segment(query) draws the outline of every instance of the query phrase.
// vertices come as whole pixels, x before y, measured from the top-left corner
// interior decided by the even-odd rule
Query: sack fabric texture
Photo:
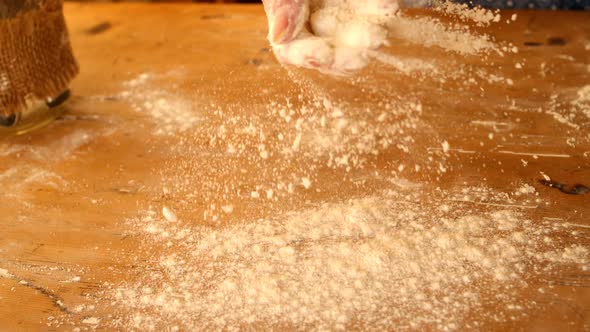
[[[66,89],[71,81],[77,74],[79,69],[72,51],[63,12],[63,5],[62,0],[0,0],[0,114],[9,115],[20,112],[26,105],[28,99],[46,99],[58,95]]]

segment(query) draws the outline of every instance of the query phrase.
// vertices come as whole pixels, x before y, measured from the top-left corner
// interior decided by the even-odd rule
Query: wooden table
[[[498,193],[511,193],[527,183],[539,194],[527,203],[530,208],[514,207],[541,229],[547,222],[571,225],[556,240],[558,248],[570,245],[590,246],[590,194],[568,195],[539,183],[544,174],[561,183],[590,185],[590,115],[571,105],[581,87],[590,84],[590,12],[519,12],[516,22],[481,29],[501,43],[513,43],[520,51],[499,56],[492,52],[488,59],[444,51],[440,48],[420,46],[399,38],[387,50],[402,59],[420,59],[457,73],[438,76],[427,70],[406,74],[375,62],[361,73],[348,77],[328,77],[312,71],[281,67],[268,49],[264,14],[261,6],[110,4],[66,4],[66,10],[73,46],[82,68],[80,76],[72,83],[73,96],[66,116],[46,128],[24,136],[3,138],[0,142],[0,211],[0,331],[92,329],[127,329],[114,323],[119,316],[128,314],[112,304],[111,291],[123,284],[132,284],[151,270],[150,260],[162,253],[159,244],[150,250],[145,236],[125,221],[139,216],[151,205],[155,212],[168,205],[185,222],[219,227],[243,223],[328,202],[339,202],[372,195],[405,184],[421,184],[424,192],[460,193],[462,189],[483,186]],[[267,149],[272,152],[281,146],[272,129],[284,132],[288,139],[298,138],[296,128],[278,113],[268,112],[270,106],[294,110],[324,100],[322,96],[343,107],[350,121],[366,121],[360,132],[379,127],[374,117],[365,116],[383,111],[387,102],[408,107],[408,113],[396,113],[400,121],[416,122],[392,138],[389,146],[372,151],[355,150],[353,155],[366,162],[348,169],[327,167],[324,160],[306,154],[315,148],[304,135],[300,153],[285,165],[285,158],[248,158],[245,153],[230,162],[224,156],[226,146],[212,142],[222,124],[234,129],[228,119],[238,117],[268,131]],[[532,276],[519,299],[537,304],[525,308],[517,320],[482,321],[484,330],[590,330],[590,274],[578,264],[562,264],[556,272]],[[272,205],[252,199],[257,184],[277,175],[287,177],[308,175],[314,190],[305,190],[298,182],[292,194],[278,192]],[[501,202],[467,200],[460,203],[473,214],[510,206]],[[460,68],[487,71],[474,85],[465,85],[469,75],[460,73]],[[232,214],[214,213],[210,205],[226,200],[233,202]],[[422,11],[409,11],[409,16],[439,15]],[[256,156],[258,144],[243,140]],[[485,312],[501,312],[504,307],[492,305]],[[481,312],[474,312],[470,318],[476,322]],[[563,118],[574,111],[575,119]],[[221,184],[234,188],[224,192]],[[97,325],[84,319],[97,318]],[[546,286],[546,294],[535,291]],[[507,19],[513,12],[502,12]]]

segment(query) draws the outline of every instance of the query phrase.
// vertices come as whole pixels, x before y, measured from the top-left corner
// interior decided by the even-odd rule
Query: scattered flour
[[[410,96],[400,100],[382,98],[369,109],[352,107],[316,93],[312,99],[297,105],[273,102],[249,116],[219,108],[211,112],[206,126],[198,127],[175,148],[182,157],[171,161],[161,174],[171,195],[189,211],[202,206],[203,218],[192,216],[193,222],[170,223],[164,213],[150,208],[128,222],[148,254],[137,258],[143,263],[139,277],[118,285],[109,294],[119,319],[112,323],[115,328],[159,331],[165,328],[192,330],[280,329],[285,328],[325,330],[347,329],[386,330],[447,330],[482,329],[489,321],[504,322],[521,318],[538,304],[520,295],[563,268],[588,269],[589,252],[585,246],[565,246],[558,238],[575,234],[556,222],[534,220],[531,213],[542,203],[533,186],[523,185],[510,193],[499,193],[484,186],[449,190],[431,187],[432,181],[416,184],[399,180],[399,174],[413,170],[443,175],[455,166],[445,162],[451,144],[434,136],[431,145],[440,147],[430,152],[413,150],[415,138],[429,135],[421,116],[429,110]],[[347,175],[362,170],[364,175],[383,171],[372,162],[385,153],[390,157],[395,150],[401,160],[387,160],[388,174],[376,174],[374,178],[394,186],[386,191],[356,190],[360,194],[348,199],[346,188],[318,203],[295,204],[297,198],[323,188],[321,175],[328,169],[342,187],[352,183],[361,187],[366,179]],[[514,123],[485,122],[473,124],[489,126],[501,137]],[[208,141],[210,168],[198,164],[204,150],[193,141]],[[426,158],[414,166],[412,154]],[[501,310],[489,313],[490,305]]]
[[[514,194],[517,196],[523,195],[536,194],[538,195],[535,188],[532,186],[528,184],[525,184],[517,190]]]
[[[311,186],[311,180],[307,177],[303,177],[302,180],[302,185],[303,185],[305,189],[309,189]]]
[[[101,319],[94,317],[86,317],[88,318],[84,318],[82,321],[83,324],[92,325],[98,325],[100,323]]]
[[[164,251],[151,258],[152,269],[138,282],[117,288],[113,300],[121,311],[122,327],[144,330],[159,330],[170,325],[185,329],[231,329],[256,328],[273,329],[285,326],[319,330],[360,328],[369,330],[418,329],[454,330],[482,326],[486,319],[504,321],[518,314],[510,310],[486,316],[484,307],[494,303],[498,308],[534,306],[534,302],[520,302],[518,293],[527,289],[527,281],[551,272],[554,267],[567,264],[583,267],[590,263],[588,249],[581,246],[561,248],[545,245],[544,239],[560,232],[560,227],[533,222],[516,210],[496,208],[487,213],[469,214],[464,203],[449,202],[442,204],[449,193],[435,191],[425,196],[419,192],[390,190],[382,195],[320,205],[315,208],[291,212],[279,217],[219,228],[193,226],[177,227],[160,220],[140,217],[129,221],[141,237],[147,236],[145,246],[150,248],[167,247]],[[505,200],[507,196],[482,188],[475,188],[458,195],[496,198]],[[143,231],[155,222],[164,232],[153,233]],[[473,320],[474,312],[481,313],[480,320]],[[524,196],[532,191],[527,187],[522,187]]]
[[[590,119],[590,85],[586,85],[586,86],[580,88],[577,92],[577,97],[571,102],[572,106],[582,113],[588,118]]]
[[[382,52],[374,51],[367,51],[368,56],[405,74],[410,74],[416,72],[429,72],[434,74],[438,71],[436,67],[433,63],[420,59],[413,58],[407,59],[402,58]]]
[[[180,132],[184,132],[194,127],[201,120],[193,108],[193,102],[183,97],[176,94],[171,90],[167,90],[153,87],[153,82],[159,79],[154,74],[144,73],[124,83],[126,90],[120,94],[121,98],[130,101],[132,108],[137,111],[144,113],[151,119],[155,126],[153,133],[160,136],[170,136]]]
[[[389,22],[389,26],[392,31],[391,35],[425,47],[430,47],[435,46],[445,50],[465,55],[473,55],[490,51],[501,52],[490,36],[483,34],[476,34],[470,31],[468,27],[459,25],[451,26],[443,24],[440,20],[434,18],[420,17],[415,18],[403,17],[399,17]]]
[[[448,153],[448,152],[450,149],[450,144],[446,141],[442,141],[444,142],[440,145],[442,145],[442,149],[444,153]]]
[[[531,292],[531,284],[543,283],[564,268],[588,270],[589,251],[584,244],[566,246],[560,239],[578,234],[555,221],[533,219],[542,202],[533,186],[525,184],[504,194],[483,186],[441,190],[439,180],[458,166],[446,161],[452,148],[423,120],[437,112],[418,95],[393,94],[385,87],[373,94],[361,81],[354,81],[368,103],[351,106],[303,85],[298,100],[272,101],[257,108],[248,104],[250,112],[212,105],[213,110],[197,118],[192,103],[168,91],[152,91],[153,74],[143,74],[125,84],[127,91],[121,95],[158,126],[154,134],[179,137],[165,166],[157,171],[166,190],[152,197],[155,208],[147,208],[128,220],[129,228],[143,250],[136,255],[137,273],[106,290],[118,317],[101,323],[113,329],[160,330],[201,330],[278,329],[323,330],[351,329],[372,330],[446,330],[485,329],[487,321],[502,322],[520,319],[539,304],[520,294]],[[272,45],[283,61],[340,74],[363,68],[373,58],[407,75],[420,70],[442,81],[452,78],[482,90],[477,81],[503,86],[513,80],[483,69],[456,65],[448,66],[457,76],[434,76],[443,71],[433,63],[380,52],[388,36],[462,55],[516,52],[512,47],[499,47],[491,37],[475,32],[462,23],[446,24],[441,19],[397,17],[397,7],[387,15],[370,10],[389,2],[311,1],[310,30],[288,45]],[[441,11],[484,27],[500,20],[496,13],[479,9],[469,12],[461,6],[448,4]],[[491,128],[490,140],[503,140],[518,122],[475,121],[471,123]],[[172,209],[162,206],[162,195],[184,216],[181,223]],[[403,179],[401,174],[426,178],[421,183]],[[102,321],[91,316],[84,324],[97,325]],[[353,19],[349,12],[357,10],[364,15]],[[437,146],[423,151],[415,146]],[[335,184],[338,188],[326,188],[325,183]]]
[[[107,130],[99,132],[86,129],[79,129],[62,136],[56,136],[46,144],[37,144],[33,145],[23,144],[15,144],[12,142],[0,142],[0,157],[12,156],[17,155],[21,158],[31,159],[46,162],[55,162],[64,160],[72,157],[80,148],[96,139],[97,136],[103,135],[107,135],[113,130]]]
[[[57,174],[46,169],[19,165],[19,167],[11,167],[4,171],[0,171],[0,184],[4,188],[6,197],[21,198],[18,202],[26,204],[26,200],[21,199],[27,196],[28,192],[27,189],[34,187],[42,187],[62,190],[68,187],[67,181]]]
[[[8,270],[1,268],[0,269],[0,276],[1,278],[10,279],[15,278],[13,277],[15,276],[8,272]]]
[[[500,21],[501,17],[498,10],[494,11],[479,7],[471,8],[466,4],[456,3],[449,1],[444,1],[433,8],[436,10],[450,16],[456,17],[464,21],[471,21],[480,27],[486,27],[493,23],[496,23]],[[514,13],[512,20],[513,21],[517,18]]]

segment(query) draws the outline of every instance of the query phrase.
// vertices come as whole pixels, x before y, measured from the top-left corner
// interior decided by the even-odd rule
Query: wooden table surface
[[[477,215],[495,209],[518,210],[540,230],[562,224],[561,234],[554,239],[555,248],[590,247],[590,194],[569,195],[539,183],[543,173],[559,183],[590,185],[590,114],[588,100],[582,102],[577,92],[590,83],[590,12],[519,12],[516,22],[503,23],[513,12],[502,12],[503,22],[471,31],[492,35],[498,45],[516,45],[518,53],[467,55],[417,43],[395,35],[386,51],[401,60],[418,59],[439,68],[406,73],[377,62],[349,77],[330,77],[313,71],[281,67],[268,49],[264,14],[261,6],[67,3],[65,10],[74,49],[81,66],[81,74],[72,84],[73,96],[65,116],[44,129],[19,137],[1,137],[0,144],[0,331],[97,329],[126,331],[130,326],[116,321],[134,311],[113,302],[112,291],[141,279],[152,270],[151,260],[167,250],[128,223],[151,208],[158,213],[166,205],[184,222],[216,227],[246,223],[327,203],[336,203],[398,189],[400,183],[420,185],[421,205],[438,205],[441,198],[433,193],[460,194],[481,187],[507,197],[526,184],[535,188],[526,198],[509,200],[455,199],[456,207]],[[527,271],[518,278],[526,283],[517,299],[527,303],[516,318],[489,320],[489,313],[506,312],[506,303],[500,301],[466,315],[471,322],[481,322],[483,330],[590,330],[590,275],[588,258],[577,257],[574,261],[557,263],[550,273]],[[289,142],[297,139],[296,120],[302,107],[330,116],[324,100],[340,105],[349,123],[357,121],[361,135],[381,135],[391,140],[366,151],[348,136],[337,138],[342,150],[363,163],[350,162],[350,168],[326,166],[327,155],[314,155],[313,132],[304,132],[298,155],[278,158],[282,146],[272,130],[281,131]],[[262,149],[257,135],[234,138],[252,152],[228,160],[219,130],[223,125],[232,136],[240,122],[263,128],[270,138]],[[271,204],[255,200],[251,192],[271,178],[309,177],[313,191],[295,182],[295,189],[277,193]],[[389,103],[406,109],[386,125],[409,124],[400,131],[389,132],[376,120]],[[217,214],[210,206],[227,201],[232,201],[233,214]],[[298,110],[289,124],[275,109]],[[430,11],[406,11],[408,17],[441,16]],[[171,328],[174,318],[159,320],[159,328]],[[387,327],[394,331],[408,326],[402,320]],[[427,323],[413,328],[439,330],[439,325]],[[206,325],[194,324],[180,329],[193,330]],[[474,325],[460,324],[454,328],[475,329]],[[261,158],[266,148],[272,157]]]

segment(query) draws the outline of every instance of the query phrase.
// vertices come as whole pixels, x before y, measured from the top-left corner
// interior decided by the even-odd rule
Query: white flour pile
[[[412,329],[453,330],[478,327],[489,321],[501,322],[520,317],[523,309],[534,306],[534,301],[518,299],[521,291],[528,291],[527,282],[548,276],[554,268],[571,263],[587,271],[590,257],[587,248],[581,246],[561,247],[558,236],[577,234],[555,222],[534,223],[521,212],[499,208],[470,214],[470,206],[444,199],[452,193],[422,188],[418,191],[391,190],[380,195],[337,203],[330,203],[272,218],[217,228],[195,226],[182,221],[171,222],[152,209],[129,222],[145,241],[146,249],[157,254],[143,257],[150,265],[150,271],[141,280],[117,289],[115,303],[122,305],[123,327],[141,330],[242,329],[276,329],[285,328],[322,330],[331,329],[399,330]],[[478,198],[484,193],[491,199],[503,199],[510,194],[498,194],[484,188],[473,188],[457,194]],[[512,198],[519,206],[535,200],[535,195],[521,194]],[[505,309],[494,312],[485,312],[490,305]]]

